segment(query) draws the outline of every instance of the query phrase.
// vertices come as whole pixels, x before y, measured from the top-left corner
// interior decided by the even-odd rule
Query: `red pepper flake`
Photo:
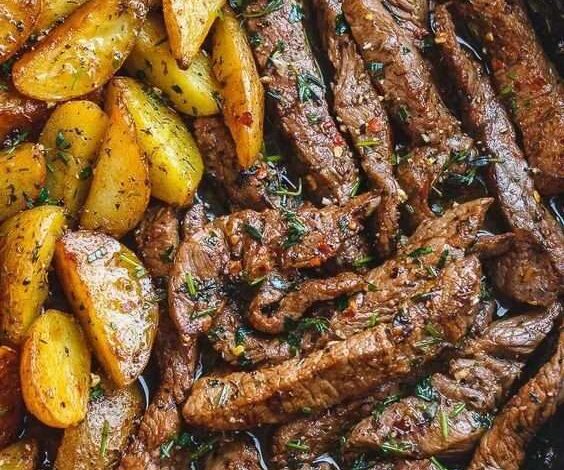
[[[327,243],[323,242],[318,245],[318,249],[320,253],[326,254],[331,252],[331,248]]]
[[[368,132],[372,133],[376,133],[382,130],[382,123],[377,119],[379,118],[373,118],[368,122],[367,127]]]
[[[253,124],[253,117],[251,113],[249,112],[244,112],[243,114],[238,117],[240,118],[238,118],[241,123],[246,126],[249,127]]]
[[[344,146],[345,142],[345,141],[341,135],[340,134],[336,134],[333,140],[333,143],[337,146]]]
[[[500,70],[504,68],[504,66],[503,62],[498,59],[494,58],[491,61],[491,65],[493,70],[496,71]]]

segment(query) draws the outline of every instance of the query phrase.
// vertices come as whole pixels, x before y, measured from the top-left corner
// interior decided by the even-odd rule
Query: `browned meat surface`
[[[495,419],[491,428],[482,439],[467,470],[518,470],[525,457],[525,447],[542,425],[554,414],[556,410],[564,401],[564,331],[561,327],[555,353],[547,363],[543,365],[537,374],[519,390]]]
[[[423,42],[429,33],[429,0],[383,0],[383,4],[390,12],[396,21],[403,29],[407,31],[420,48],[423,46]]]
[[[338,120],[349,135],[361,159],[362,167],[371,184],[382,191],[382,202],[377,210],[376,216],[378,225],[377,242],[378,253],[383,257],[388,257],[394,250],[399,228],[399,206],[401,198],[401,191],[393,174],[392,161],[393,148],[390,128],[386,114],[368,75],[363,61],[358,52],[348,30],[341,7],[341,0],[315,0],[314,5],[321,38],[334,70],[332,87],[333,91],[333,108]]]
[[[363,420],[354,427],[347,442],[349,449],[359,450],[372,449],[385,449],[391,443],[400,448],[403,456],[411,458],[427,458],[434,455],[449,456],[466,453],[472,449],[489,425],[489,413],[495,412],[519,375],[526,359],[550,331],[561,312],[561,305],[555,304],[543,313],[533,313],[496,321],[478,338],[468,340],[459,353],[450,363],[448,374],[437,373],[417,385],[415,395],[400,400],[384,408],[381,412]]]
[[[244,14],[247,29],[253,39],[255,56],[267,93],[270,97],[282,131],[295,150],[297,171],[302,174],[311,195],[320,203],[332,201],[342,203],[349,199],[358,181],[358,174],[352,153],[330,113],[320,72],[311,51],[301,19],[292,12],[296,5],[288,0],[280,0],[274,9],[266,0],[254,0],[246,3]]]
[[[534,168],[533,175],[537,189],[544,195],[558,194],[564,191],[564,89],[558,74],[546,56],[528,19],[522,3],[518,1],[498,0],[471,0],[465,3],[465,8],[477,22],[489,56],[493,72],[492,76],[499,94],[505,98],[511,110],[513,119],[521,132],[526,156],[530,165]]]
[[[201,117],[194,121],[194,134],[200,150],[204,156],[204,161],[206,172],[216,184],[218,188],[224,192],[230,205],[235,209],[240,208],[262,210],[268,207],[277,207],[281,205],[281,201],[284,196],[281,192],[285,191],[296,191],[297,188],[288,188],[291,184],[285,174],[285,170],[267,162],[259,161],[250,168],[244,169],[239,165],[233,140],[229,131],[221,118],[217,117]]]
[[[428,66],[406,32],[396,22],[390,13],[379,0],[344,0],[343,9],[363,58],[371,74],[374,85],[382,92],[388,110],[408,136],[413,147],[409,155],[399,165],[397,174],[401,186],[407,193],[415,225],[426,218],[434,217],[428,204],[431,188],[439,184],[446,171],[461,171],[457,167],[469,160],[474,152],[472,140],[461,132],[459,123],[444,104],[433,82]]]
[[[218,218],[188,238],[180,245],[171,274],[168,297],[171,316],[182,335],[196,335],[207,330],[211,326],[213,314],[220,310],[225,302],[224,284],[228,280],[252,283],[278,268],[284,270],[320,266],[338,253],[344,242],[359,233],[363,227],[362,223],[373,211],[379,202],[379,197],[369,192],[354,198],[342,207],[332,206],[319,210],[309,205],[305,205],[295,211],[269,209],[260,213],[249,210]]]
[[[13,442],[21,431],[22,423],[24,416],[24,405],[21,390],[18,353],[14,350],[6,346],[0,346],[0,390],[2,390],[0,397],[0,436],[0,447],[5,447]]]
[[[256,448],[248,438],[241,437],[236,440],[220,442],[212,454],[207,457],[204,467],[205,470],[261,470],[264,468],[261,464],[261,457]]]
[[[202,228],[209,221],[206,213],[206,209],[204,203],[200,202],[196,202],[187,210],[183,218],[182,223],[182,238],[186,238],[189,237]]]
[[[175,253],[179,243],[179,223],[174,210],[172,207],[159,204],[149,208],[146,212],[145,216],[135,233],[135,239],[144,264],[147,268],[153,277],[166,277],[168,274],[173,262]]]
[[[274,433],[272,437],[272,453],[271,462],[278,468],[285,468],[291,464],[293,468],[299,463],[306,463],[311,462],[317,457],[326,452],[335,450],[339,444],[341,438],[351,426],[363,418],[371,414],[375,404],[397,390],[396,384],[391,383],[380,386],[367,397],[347,403],[342,404],[327,410],[318,415],[314,416],[299,418],[289,423],[280,426]]]
[[[495,262],[493,272],[493,280],[501,291],[518,301],[534,304],[547,305],[554,301],[562,287],[564,278],[564,236],[557,222],[543,205],[534,189],[534,185],[528,166],[516,141],[516,135],[504,108],[498,100],[487,76],[484,71],[457,42],[454,24],[446,6],[440,5],[435,9],[436,25],[436,40],[443,52],[443,57],[456,82],[465,125],[477,136],[494,158],[489,168],[488,182],[490,189],[495,195],[506,221],[512,229],[518,232],[518,242],[512,251]]]

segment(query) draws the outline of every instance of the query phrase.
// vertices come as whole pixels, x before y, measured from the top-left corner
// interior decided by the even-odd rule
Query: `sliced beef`
[[[445,267],[444,277],[450,276],[453,282],[440,282],[440,289],[431,295],[415,298],[399,311],[390,325],[377,325],[342,341],[329,343],[324,349],[314,352],[304,358],[291,359],[279,365],[250,372],[237,372],[220,376],[207,376],[196,382],[183,410],[184,418],[191,424],[218,430],[250,428],[260,424],[285,422],[303,413],[304,409],[318,412],[342,402],[360,397],[380,384],[404,377],[434,357],[449,344],[457,343],[467,331],[474,318],[479,297],[481,272],[479,261],[472,255]],[[430,340],[429,325],[437,332],[435,340]],[[450,271],[458,271],[456,276],[451,275]]]
[[[408,201],[413,213],[412,217],[415,224],[434,215],[428,205],[431,189],[436,186],[447,173],[463,171],[465,163],[474,157],[473,141],[461,132],[459,123],[443,102],[434,84],[427,64],[406,32],[396,22],[390,13],[379,0],[344,0],[343,9],[363,58],[371,73],[372,81],[384,96],[387,109],[410,139],[412,148],[409,154],[399,165],[397,175],[402,188],[408,193]]]
[[[397,22],[404,30],[408,32],[414,41],[420,48],[424,48],[424,40],[429,36],[429,4],[428,0],[383,0],[383,4],[388,10]]]
[[[536,375],[519,390],[495,419],[492,426],[482,438],[470,464],[467,470],[518,470],[525,457],[525,450],[527,445],[539,429],[555,412],[564,401],[564,331],[561,326],[555,353],[547,363],[543,365]]]
[[[311,195],[319,202],[323,203],[332,201],[342,203],[348,200],[358,182],[358,174],[352,153],[330,113],[320,72],[309,45],[302,19],[302,10],[296,11],[296,4],[288,0],[279,0],[274,5],[267,0],[253,0],[246,3],[243,15],[254,49],[254,53],[266,90],[285,136],[291,143],[295,151],[297,171],[302,174]]]
[[[549,61],[538,40],[521,2],[505,0],[472,0],[464,4],[464,9],[477,23],[488,54],[493,72],[492,76],[499,94],[506,100],[514,121],[521,132],[526,156],[533,170],[533,175],[537,189],[544,195],[554,195],[564,191],[564,101],[564,88],[557,72]]]
[[[186,212],[182,220],[182,238],[184,239],[189,237],[195,233],[202,228],[205,224],[209,222],[208,217],[206,210],[205,204],[199,201],[191,206]]]
[[[332,206],[319,210],[307,204],[294,211],[270,209],[259,213],[249,210],[218,218],[188,238],[180,245],[171,274],[168,297],[171,316],[182,335],[196,335],[210,328],[213,315],[224,306],[227,296],[225,290],[228,283],[241,282],[253,284],[272,271],[295,269],[320,266],[338,253],[345,241],[358,234],[363,228],[362,221],[372,214],[380,199],[372,193],[366,193],[353,199],[342,207]]]
[[[256,447],[248,438],[242,436],[234,440],[230,440],[222,441],[210,455],[206,459],[204,467],[205,470],[264,470],[265,467],[261,464],[262,459]]]
[[[521,302],[548,305],[554,301],[562,287],[564,278],[564,236],[557,222],[543,205],[535,190],[529,168],[517,143],[516,133],[503,106],[498,100],[488,77],[481,65],[474,61],[457,41],[454,23],[445,5],[438,5],[435,11],[436,25],[436,40],[443,53],[443,59],[456,83],[464,122],[492,155],[493,161],[488,168],[488,186],[497,199],[505,219],[509,226],[517,232],[518,241],[514,250],[496,261],[493,268],[493,279],[498,288],[507,295]]]
[[[174,210],[172,207],[158,204],[151,207],[147,210],[141,223],[136,230],[135,235],[136,242],[143,261],[150,273],[154,277],[167,277],[172,264],[179,242],[179,223]]]
[[[382,191],[382,202],[377,211],[377,252],[384,258],[389,256],[395,248],[399,227],[399,205],[403,195],[393,174],[392,159],[393,147],[391,137],[391,132],[387,116],[377,93],[372,84],[363,61],[350,34],[342,12],[342,0],[314,0],[314,6],[322,41],[334,70],[332,87],[333,93],[333,108],[339,122],[350,137],[361,159],[362,167],[372,186]]]
[[[401,447],[403,456],[410,458],[427,458],[434,455],[445,456],[464,454],[472,449],[489,426],[489,414],[495,412],[518,377],[526,359],[550,331],[561,312],[561,305],[555,304],[543,313],[535,312],[495,322],[478,338],[468,340],[459,353],[450,363],[448,374],[437,373],[420,383],[416,388],[415,394],[390,405],[377,414],[362,421],[354,427],[347,442],[348,447],[356,451],[370,449],[386,449],[387,444],[392,443]]]

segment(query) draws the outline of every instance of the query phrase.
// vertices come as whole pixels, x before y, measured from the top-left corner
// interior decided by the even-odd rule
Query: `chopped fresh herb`
[[[176,438],[174,437],[167,441],[162,444],[161,443],[159,455],[160,454],[160,459],[170,458],[174,446],[175,446],[176,442]]]
[[[430,459],[431,462],[434,466],[436,470],[449,470],[448,468],[436,459],[436,457],[432,456]]]
[[[436,266],[437,270],[442,270],[445,266],[449,255],[449,251],[448,249],[444,249],[441,254]]]
[[[372,256],[364,256],[353,261],[352,266],[358,268],[367,266],[375,260],[376,259]]]
[[[266,91],[266,95],[273,99],[277,101],[281,101],[282,100],[282,96],[280,92],[276,90],[271,89]]]
[[[309,330],[313,330],[320,334],[322,334],[328,330],[329,326],[329,322],[326,318],[322,317],[312,317],[306,318],[301,320],[297,328],[302,331]]]
[[[303,452],[305,452],[309,450],[309,446],[301,441],[300,439],[296,439],[289,441],[286,443],[286,447],[291,450],[295,450]]]
[[[298,94],[299,100],[303,103],[311,101],[319,102],[321,98],[313,87],[317,87],[324,91],[324,85],[322,81],[317,77],[307,72],[297,73],[297,79],[296,83]]]
[[[282,156],[280,155],[266,155],[263,157],[264,161],[265,161],[269,163],[276,163],[281,161],[282,160]]]
[[[481,278],[480,292],[479,296],[480,300],[492,300],[494,297],[493,293],[487,282],[487,280],[485,276]]]
[[[313,411],[310,407],[302,407],[301,412],[306,415],[311,415]]]
[[[79,173],[79,179],[82,180],[86,180],[88,179],[92,176],[93,172],[92,167],[90,166],[85,166],[87,167],[82,168]]]
[[[466,407],[465,403],[461,402],[456,405],[453,410],[450,414],[451,417],[456,417],[466,409]]]
[[[283,0],[269,0],[266,6],[261,10],[250,12],[243,13],[242,16],[246,18],[257,18],[265,16],[274,12],[282,8],[283,6]]]
[[[306,116],[307,116],[308,122],[309,124],[314,125],[312,124],[317,124],[321,122],[321,119],[319,115],[315,113],[311,112],[308,112]]]
[[[283,249],[287,249],[295,245],[301,241],[303,237],[307,234],[308,230],[307,226],[303,222],[297,215],[295,212],[289,211],[285,211],[284,213],[287,223],[288,228],[286,238],[283,243],[282,246]]]
[[[433,248],[426,246],[424,247],[420,247],[410,252],[407,256],[414,259],[421,257],[421,256],[429,254],[433,252]]]
[[[439,293],[436,291],[430,291],[428,292],[418,293],[412,296],[411,300],[419,302],[420,301],[425,301],[430,299]]]
[[[431,336],[438,339],[443,339],[441,332],[438,329],[433,323],[430,322],[425,325],[425,331]]]
[[[244,345],[247,335],[252,331],[248,328],[243,326],[236,328],[235,335],[235,343],[237,346],[242,345]]]
[[[373,75],[377,77],[382,75],[384,70],[384,64],[380,62],[368,62],[367,67],[368,71]]]
[[[225,383],[223,383],[220,391],[216,398],[215,403],[217,407],[223,407],[226,403],[230,396],[231,390],[231,388],[229,384]]]
[[[119,256],[120,260],[130,268],[134,269],[134,274],[136,278],[140,278],[146,275],[148,273],[144,267],[139,261],[128,254],[124,252],[120,252]]]
[[[252,287],[260,284],[266,279],[266,276],[260,276],[260,277],[253,279],[249,279],[247,280],[247,284]]]
[[[437,393],[432,384],[430,377],[427,377],[418,382],[415,388],[415,395],[425,401],[430,402],[435,401],[437,397]]]
[[[408,110],[407,106],[403,104],[399,106],[398,111],[398,116],[399,120],[403,123],[405,123],[409,120],[410,116],[409,110]]]
[[[249,40],[250,44],[254,47],[257,47],[261,45],[262,43],[262,37],[258,32],[254,32],[250,35]]]
[[[440,425],[441,433],[441,434],[444,440],[448,439],[449,433],[449,427],[448,414],[442,409],[440,409],[438,413],[439,425]]]
[[[280,195],[291,196],[299,196],[301,195],[303,190],[302,187],[302,182],[301,177],[298,181],[298,186],[295,190],[291,190],[285,187],[274,190],[274,194]]]
[[[47,187],[42,187],[36,200],[35,201],[28,201],[28,203],[31,202],[32,207],[36,206],[47,205],[56,205],[60,202],[56,200],[51,198],[50,195],[49,191]]]
[[[90,393],[89,396],[90,400],[96,400],[104,396],[104,391],[100,383],[98,383],[98,384],[90,389]]]
[[[108,444],[110,428],[109,422],[106,420],[104,420],[102,429],[101,434],[101,439],[99,453],[101,457],[105,457],[106,456]]]
[[[190,460],[194,461],[199,459],[211,451],[212,451],[218,439],[214,437],[200,444],[195,450],[191,452],[189,456]]]
[[[405,55],[410,53],[411,51],[412,50],[408,47],[404,45],[401,46],[401,51],[402,55]]]
[[[213,313],[219,308],[215,306],[202,310],[203,311],[198,311],[191,314],[190,319],[198,319],[206,316],[210,316]]]
[[[488,413],[484,413],[474,412],[473,414],[473,418],[479,427],[481,427],[485,429],[489,429],[491,426],[493,422],[493,417],[492,415]]]
[[[171,245],[168,247],[160,253],[160,260],[164,263],[172,263],[174,259],[174,253],[175,249],[174,245]]]
[[[340,311],[342,311],[346,309],[348,305],[348,297],[344,295],[339,297],[336,300],[336,308]]]
[[[385,454],[402,455],[409,451],[412,447],[410,443],[406,442],[398,441],[394,439],[389,439],[382,443],[380,447],[381,451]]]
[[[374,139],[369,139],[358,141],[356,142],[356,146],[361,148],[366,147],[371,147],[379,145],[382,143],[380,139],[372,138]]]
[[[103,246],[101,246],[94,251],[87,255],[87,261],[88,263],[92,263],[97,260],[101,259],[108,254],[108,253],[107,249]]]
[[[182,94],[183,92],[180,86],[176,84],[175,84],[171,86],[171,87],[174,92],[178,94]]]
[[[263,235],[260,229],[250,224],[244,222],[243,227],[244,231],[252,238],[258,242],[262,242],[262,239]]]
[[[55,142],[57,148],[61,150],[66,150],[70,148],[71,147],[71,143],[67,141],[65,137],[63,131],[59,130],[56,135]]]
[[[269,54],[268,62],[273,65],[277,67],[285,66],[285,62],[283,60],[281,56],[284,51],[285,51],[286,47],[286,43],[282,40],[277,40],[273,49],[270,55]]]
[[[303,9],[300,4],[293,3],[288,17],[288,21],[291,23],[298,23],[305,17]]]
[[[219,92],[215,90],[213,91],[212,92],[212,97],[216,103],[219,109],[222,109],[223,107],[223,98],[220,92]]]
[[[378,418],[386,408],[390,405],[399,401],[401,397],[397,394],[392,394],[394,395],[390,395],[376,405],[372,413],[373,418]]]
[[[336,15],[335,22],[335,33],[339,36],[341,36],[345,34],[350,31],[349,25],[348,24],[343,13]]]
[[[371,315],[368,320],[367,325],[368,328],[371,328],[379,324],[380,320],[380,315],[376,313],[375,313]]]
[[[351,189],[350,192],[350,196],[353,197],[357,195],[360,188],[360,186],[361,182],[359,178],[354,184]]]
[[[194,278],[190,272],[186,273],[184,285],[186,289],[187,292],[191,298],[195,298],[198,294],[198,290],[197,283]]]

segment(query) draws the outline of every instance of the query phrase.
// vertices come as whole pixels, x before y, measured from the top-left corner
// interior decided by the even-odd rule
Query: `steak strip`
[[[465,124],[495,158],[488,168],[488,187],[496,196],[505,219],[509,226],[518,233],[517,249],[496,261],[493,279],[502,292],[521,302],[546,305],[554,301],[564,281],[564,236],[558,224],[541,202],[535,190],[528,166],[518,145],[516,135],[508,116],[496,95],[484,70],[458,43],[454,23],[445,4],[437,6],[435,10],[436,28],[436,41],[442,51],[442,55],[455,82]]]
[[[521,2],[504,0],[470,0],[460,9],[464,14],[476,20],[490,60],[493,72],[492,76],[498,92],[507,102],[512,112],[512,117],[522,134],[525,153],[532,168],[536,186],[542,195],[554,195],[564,192],[564,88],[557,72],[549,61],[538,40]]]
[[[352,153],[330,114],[321,75],[308,42],[302,19],[303,13],[295,14],[296,4],[288,0],[277,1],[274,9],[268,0],[254,0],[246,3],[243,13],[258,67],[263,76],[262,80],[280,124],[283,133],[293,146],[297,160],[296,164],[298,172],[303,175],[308,189],[318,202],[324,203],[331,202],[344,203],[351,197],[358,182],[358,174]]]
[[[525,457],[525,447],[544,423],[554,414],[556,410],[564,401],[564,330],[561,326],[555,353],[547,363],[543,365],[536,375],[518,391],[496,418],[492,426],[482,438],[467,470],[518,470]]]
[[[206,459],[204,466],[204,470],[262,470],[265,468],[261,463],[262,459],[256,447],[252,444],[248,438],[241,436],[234,440],[223,440],[210,455]]]

